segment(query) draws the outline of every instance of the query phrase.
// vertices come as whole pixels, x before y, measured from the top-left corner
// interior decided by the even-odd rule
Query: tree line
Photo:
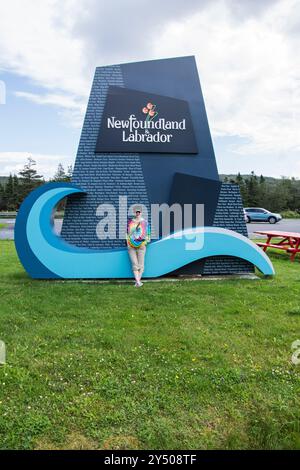
[[[224,176],[223,181],[225,182],[234,183],[239,185],[244,207],[260,207],[265,208],[273,212],[283,212],[292,211],[300,214],[300,180],[293,178],[287,178],[283,177],[279,179],[268,177],[258,176],[253,172],[251,174],[246,176],[239,174],[236,176]]]
[[[253,171],[250,175],[241,175],[241,174],[229,176],[224,175],[222,179],[226,182],[237,184],[240,188],[242,198],[244,207],[263,207],[274,212],[292,211],[300,214],[300,180],[293,178],[284,178],[278,179],[261,176],[257,176]],[[36,162],[29,157],[23,168],[18,174],[10,175],[4,184],[0,184],[0,211],[13,211],[17,210],[24,199],[32,190],[46,182],[43,176],[38,174],[36,167]],[[56,172],[50,181],[59,182],[67,182],[71,181],[72,173],[72,166],[69,166],[66,171],[61,163],[59,163]]]
[[[42,175],[38,174],[36,167],[36,163],[30,156],[25,164],[23,168],[19,171],[18,175],[11,173],[5,183],[0,184],[0,211],[17,211],[22,202],[30,192],[46,182],[46,181]],[[61,162],[59,163],[55,174],[50,181],[59,182],[67,182],[71,181],[72,173],[72,166],[69,166],[66,172]]]

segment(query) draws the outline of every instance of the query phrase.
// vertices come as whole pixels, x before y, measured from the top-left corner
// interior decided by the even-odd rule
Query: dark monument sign
[[[248,240],[241,199],[238,186],[222,183],[219,177],[200,84],[194,57],[175,58],[100,67],[96,70],[75,162],[72,183],[50,183],[40,187],[27,198],[20,208],[16,223],[15,238],[18,254],[28,273],[35,278],[126,278],[132,276],[124,236],[129,207],[135,204],[143,205],[153,230],[160,239],[150,242],[147,251],[145,277],[184,274],[227,274],[253,271],[255,265],[266,274],[273,274],[273,268],[267,256],[254,244]],[[187,206],[204,206],[204,217],[199,223],[197,210],[189,219],[189,225],[179,232],[171,223],[169,236],[161,233],[160,226],[151,214],[154,206],[171,208],[175,205],[183,210]],[[62,229],[62,239],[54,234],[50,223],[53,207],[64,197],[68,197]],[[107,233],[99,238],[99,229],[110,216],[113,221]],[[192,233],[197,246],[187,248],[184,238]]]
[[[96,153],[109,152],[125,153],[130,152],[155,153],[171,153],[194,154],[198,152],[188,102],[184,100],[113,86],[109,86],[96,147]]]

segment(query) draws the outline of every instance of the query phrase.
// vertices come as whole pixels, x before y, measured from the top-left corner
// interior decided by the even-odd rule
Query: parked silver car
[[[253,221],[254,222],[269,222],[270,224],[274,224],[282,220],[282,216],[280,214],[271,212],[263,208],[246,208],[244,209],[245,219],[247,223],[249,223]]]

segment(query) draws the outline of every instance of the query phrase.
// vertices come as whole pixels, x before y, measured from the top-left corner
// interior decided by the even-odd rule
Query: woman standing
[[[142,211],[141,207],[136,207],[134,211],[136,215],[128,222],[127,233],[127,243],[128,251],[130,259],[135,280],[135,286],[140,288],[143,284],[141,280],[144,269],[144,262],[146,250],[146,246],[150,241],[150,227],[148,223],[142,216]]]

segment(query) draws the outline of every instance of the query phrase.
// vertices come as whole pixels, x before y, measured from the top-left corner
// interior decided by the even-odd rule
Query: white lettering
[[[117,119],[113,116],[107,119],[107,127],[110,128],[123,129],[122,138],[123,142],[137,142],[135,143],[143,142],[170,143],[170,142],[174,134],[165,134],[160,132],[162,129],[163,131],[173,129],[182,131],[186,130],[186,119],[182,119],[181,121],[167,121],[163,118],[161,118],[156,121],[148,121],[138,120],[134,114],[131,114],[127,120],[121,120]],[[154,134],[149,133],[149,129],[154,129],[158,131]],[[124,130],[124,129],[129,129],[129,135]],[[145,131],[144,133],[137,132],[141,129]]]
[[[163,143],[170,142],[173,136],[173,134],[163,134],[159,132],[155,134],[149,134],[151,133],[143,134],[139,133],[136,129],[134,132],[128,134],[127,135],[125,131],[122,132],[122,141],[125,142],[132,142],[136,143],[147,142]]]

